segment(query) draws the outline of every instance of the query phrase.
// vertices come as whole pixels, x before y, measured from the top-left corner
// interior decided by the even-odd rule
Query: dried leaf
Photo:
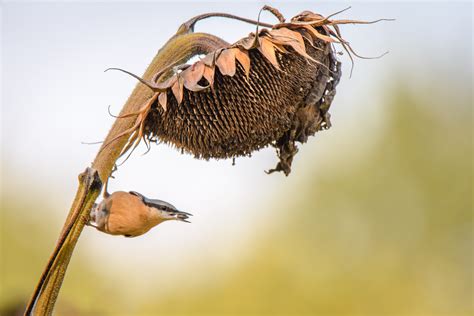
[[[274,66],[278,69],[280,70],[280,66],[277,59],[275,52],[275,44],[272,43],[271,40],[266,37],[260,37],[259,40],[260,45],[259,45],[258,49],[267,60]]]
[[[313,40],[313,39],[311,35],[307,32],[304,32],[301,34],[303,38],[307,40],[307,42],[309,42],[312,46]]]
[[[250,33],[246,38],[243,38],[235,43],[234,46],[239,47],[247,51],[253,48],[255,48],[255,35],[254,33]]]
[[[233,49],[223,49],[221,53],[217,58],[216,60],[216,64],[222,74],[223,75],[234,76],[235,72],[236,72],[235,57],[235,53]]]
[[[177,101],[178,105],[180,105],[183,99],[184,80],[182,79],[180,74],[178,74],[174,76],[176,78],[176,82],[171,86],[172,91]]]
[[[250,67],[251,63],[250,62],[250,58],[247,51],[237,48],[233,48],[235,55],[235,57],[242,66],[244,70],[247,77],[248,79],[250,71]]]
[[[102,147],[104,148],[116,140],[125,135],[131,133],[131,135],[129,138],[125,147],[122,151],[120,155],[121,156],[126,152],[127,152],[133,145],[135,149],[138,146],[139,140],[143,132],[144,124],[146,117],[150,110],[153,104],[159,96],[159,92],[153,94],[153,96],[148,99],[144,105],[143,105],[138,113],[134,126],[120,133]],[[137,137],[138,141],[136,142]]]
[[[206,67],[202,61],[198,61],[188,68],[181,73],[181,76],[184,82],[184,87],[189,90],[192,91],[196,92],[204,90],[204,89],[208,88],[208,86],[204,87],[198,84],[198,82],[202,79],[205,67]]]
[[[167,109],[167,92],[163,92],[159,94],[158,99],[160,105],[163,109],[165,112]]]
[[[217,54],[221,51],[220,49],[208,54],[203,58],[201,60],[205,65],[210,67],[214,67]]]
[[[298,42],[300,46],[305,47],[304,41],[302,36],[299,32],[290,30],[291,29],[285,28],[278,28],[280,29],[271,30],[270,32],[270,36],[281,41],[286,41],[291,42],[296,41]]]
[[[204,70],[203,76],[208,82],[211,87],[212,89],[213,87],[215,71],[214,68],[206,66]]]
[[[331,37],[320,33],[314,28],[313,27],[308,25],[303,25],[305,26],[300,26],[305,29],[312,35],[315,40],[316,38],[322,40],[326,42],[334,43],[338,43],[338,41]]]
[[[297,53],[310,60],[316,62],[311,56],[307,54],[303,37],[300,33],[284,28],[285,29],[281,28],[283,29],[272,30],[270,34],[274,39],[277,43],[289,46],[293,48]]]

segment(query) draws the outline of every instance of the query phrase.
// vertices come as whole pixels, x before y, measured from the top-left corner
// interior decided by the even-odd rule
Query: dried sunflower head
[[[349,20],[334,20],[306,10],[287,22],[276,10],[272,9],[281,22],[250,34],[233,44],[225,45],[209,53],[205,57],[191,65],[181,65],[175,69],[174,74],[165,80],[162,76],[166,69],[156,75],[152,81],[146,81],[131,74],[155,92],[139,112],[126,115],[137,115],[135,126],[126,133],[132,133],[123,153],[137,146],[142,138],[145,142],[163,142],[174,146],[184,152],[191,153],[197,158],[231,158],[250,155],[254,151],[270,145],[276,148],[280,160],[276,168],[269,171],[283,171],[287,176],[290,172],[292,160],[297,151],[296,142],[305,143],[309,137],[319,131],[331,127],[329,109],[336,92],[336,87],[341,76],[341,65],[337,58],[332,43],[340,43],[349,54],[355,54],[350,46],[341,36],[338,25],[349,23],[374,23]]]

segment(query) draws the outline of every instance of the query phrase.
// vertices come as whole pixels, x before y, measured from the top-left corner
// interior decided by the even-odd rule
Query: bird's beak
[[[185,222],[189,223],[191,222],[187,220],[192,214],[176,210],[160,210],[161,217],[165,220],[176,220]]]

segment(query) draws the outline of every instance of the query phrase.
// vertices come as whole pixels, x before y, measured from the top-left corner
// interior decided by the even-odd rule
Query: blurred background
[[[58,315],[473,315],[473,284],[472,29],[472,2],[306,2],[253,1],[122,3],[44,3],[8,1],[1,4],[2,103],[1,112],[0,314],[9,315],[22,311],[55,244],[77,186],[77,175],[89,165],[100,147],[81,143],[101,141],[114,121],[106,108],[117,114],[136,83],[127,75],[102,71],[111,66],[142,74],[156,52],[186,19],[203,12],[220,11],[255,19],[264,3],[277,7],[288,19],[306,9],[328,15],[351,5],[339,18],[361,19],[396,18],[396,22],[342,26],[343,35],[361,55],[375,56],[389,49],[389,54],[377,60],[356,60],[353,76],[349,78],[350,62],[346,53],[341,58],[344,73],[331,109],[333,127],[309,139],[296,156],[290,176],[263,173],[278,162],[273,148],[235,161],[198,161],[163,145],[153,146],[151,152],[142,156],[146,148],[140,147],[116,173],[109,190],[135,190],[147,196],[162,199],[194,214],[192,225],[169,221],[138,238],[112,237],[86,227],[76,249],[57,304]],[[200,22],[195,30],[209,32],[233,42],[255,30],[253,25],[217,18]],[[275,18],[264,12],[261,19],[272,23]]]

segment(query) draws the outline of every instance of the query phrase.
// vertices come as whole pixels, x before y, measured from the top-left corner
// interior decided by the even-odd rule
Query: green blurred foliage
[[[472,315],[472,266],[473,237],[472,232],[472,101],[469,92],[452,96],[443,95],[443,86],[434,83],[422,90],[415,90],[400,84],[388,89],[382,129],[366,137],[377,139],[362,155],[352,156],[353,148],[340,148],[337,154],[342,157],[333,168],[322,170],[315,162],[293,192],[280,192],[278,201],[268,201],[269,207],[279,206],[274,212],[284,218],[270,230],[262,230],[260,239],[254,240],[250,256],[236,257],[237,267],[225,275],[210,276],[206,283],[187,286],[181,275],[176,280],[184,285],[168,291],[158,299],[153,292],[142,293],[141,299],[127,300],[127,291],[141,291],[99,277],[97,270],[80,258],[73,258],[60,299],[57,315],[122,314],[149,315]],[[2,193],[2,256],[0,309],[4,311],[27,299],[47,257],[43,249],[52,249],[56,235],[50,231],[46,221],[25,219],[20,214],[25,211],[14,208],[17,195]],[[46,209],[47,205],[37,200],[29,209]],[[45,236],[31,241],[27,236]]]
[[[28,192],[27,196],[19,197],[18,192],[13,193],[8,189],[2,192],[1,215],[1,234],[0,297],[0,315],[23,315],[24,308],[47,261],[49,254],[45,249],[52,250],[59,232],[53,231],[51,227],[57,229],[58,225],[52,225],[53,221],[47,218],[49,207],[42,197],[35,196],[35,192]],[[97,275],[95,270],[85,263],[83,258],[73,257],[64,286],[67,299],[60,301],[56,311],[58,315],[79,315],[84,313],[88,314],[95,309],[93,300],[97,297],[104,294],[103,290],[104,286],[96,286]],[[83,289],[88,289],[88,296],[82,293]],[[70,296],[74,301],[69,302]]]
[[[377,142],[358,161],[351,161],[351,152],[340,152],[348,161],[326,172],[316,169],[292,193],[280,194],[286,219],[277,229],[255,241],[255,254],[243,262],[234,274],[212,286],[170,293],[167,302],[147,306],[141,311],[146,314],[154,312],[166,315],[428,315],[472,315],[472,267],[473,236],[472,231],[472,165],[471,102],[469,93],[459,94],[446,105],[441,87],[434,86],[421,93],[400,85],[387,92],[386,121]]]

